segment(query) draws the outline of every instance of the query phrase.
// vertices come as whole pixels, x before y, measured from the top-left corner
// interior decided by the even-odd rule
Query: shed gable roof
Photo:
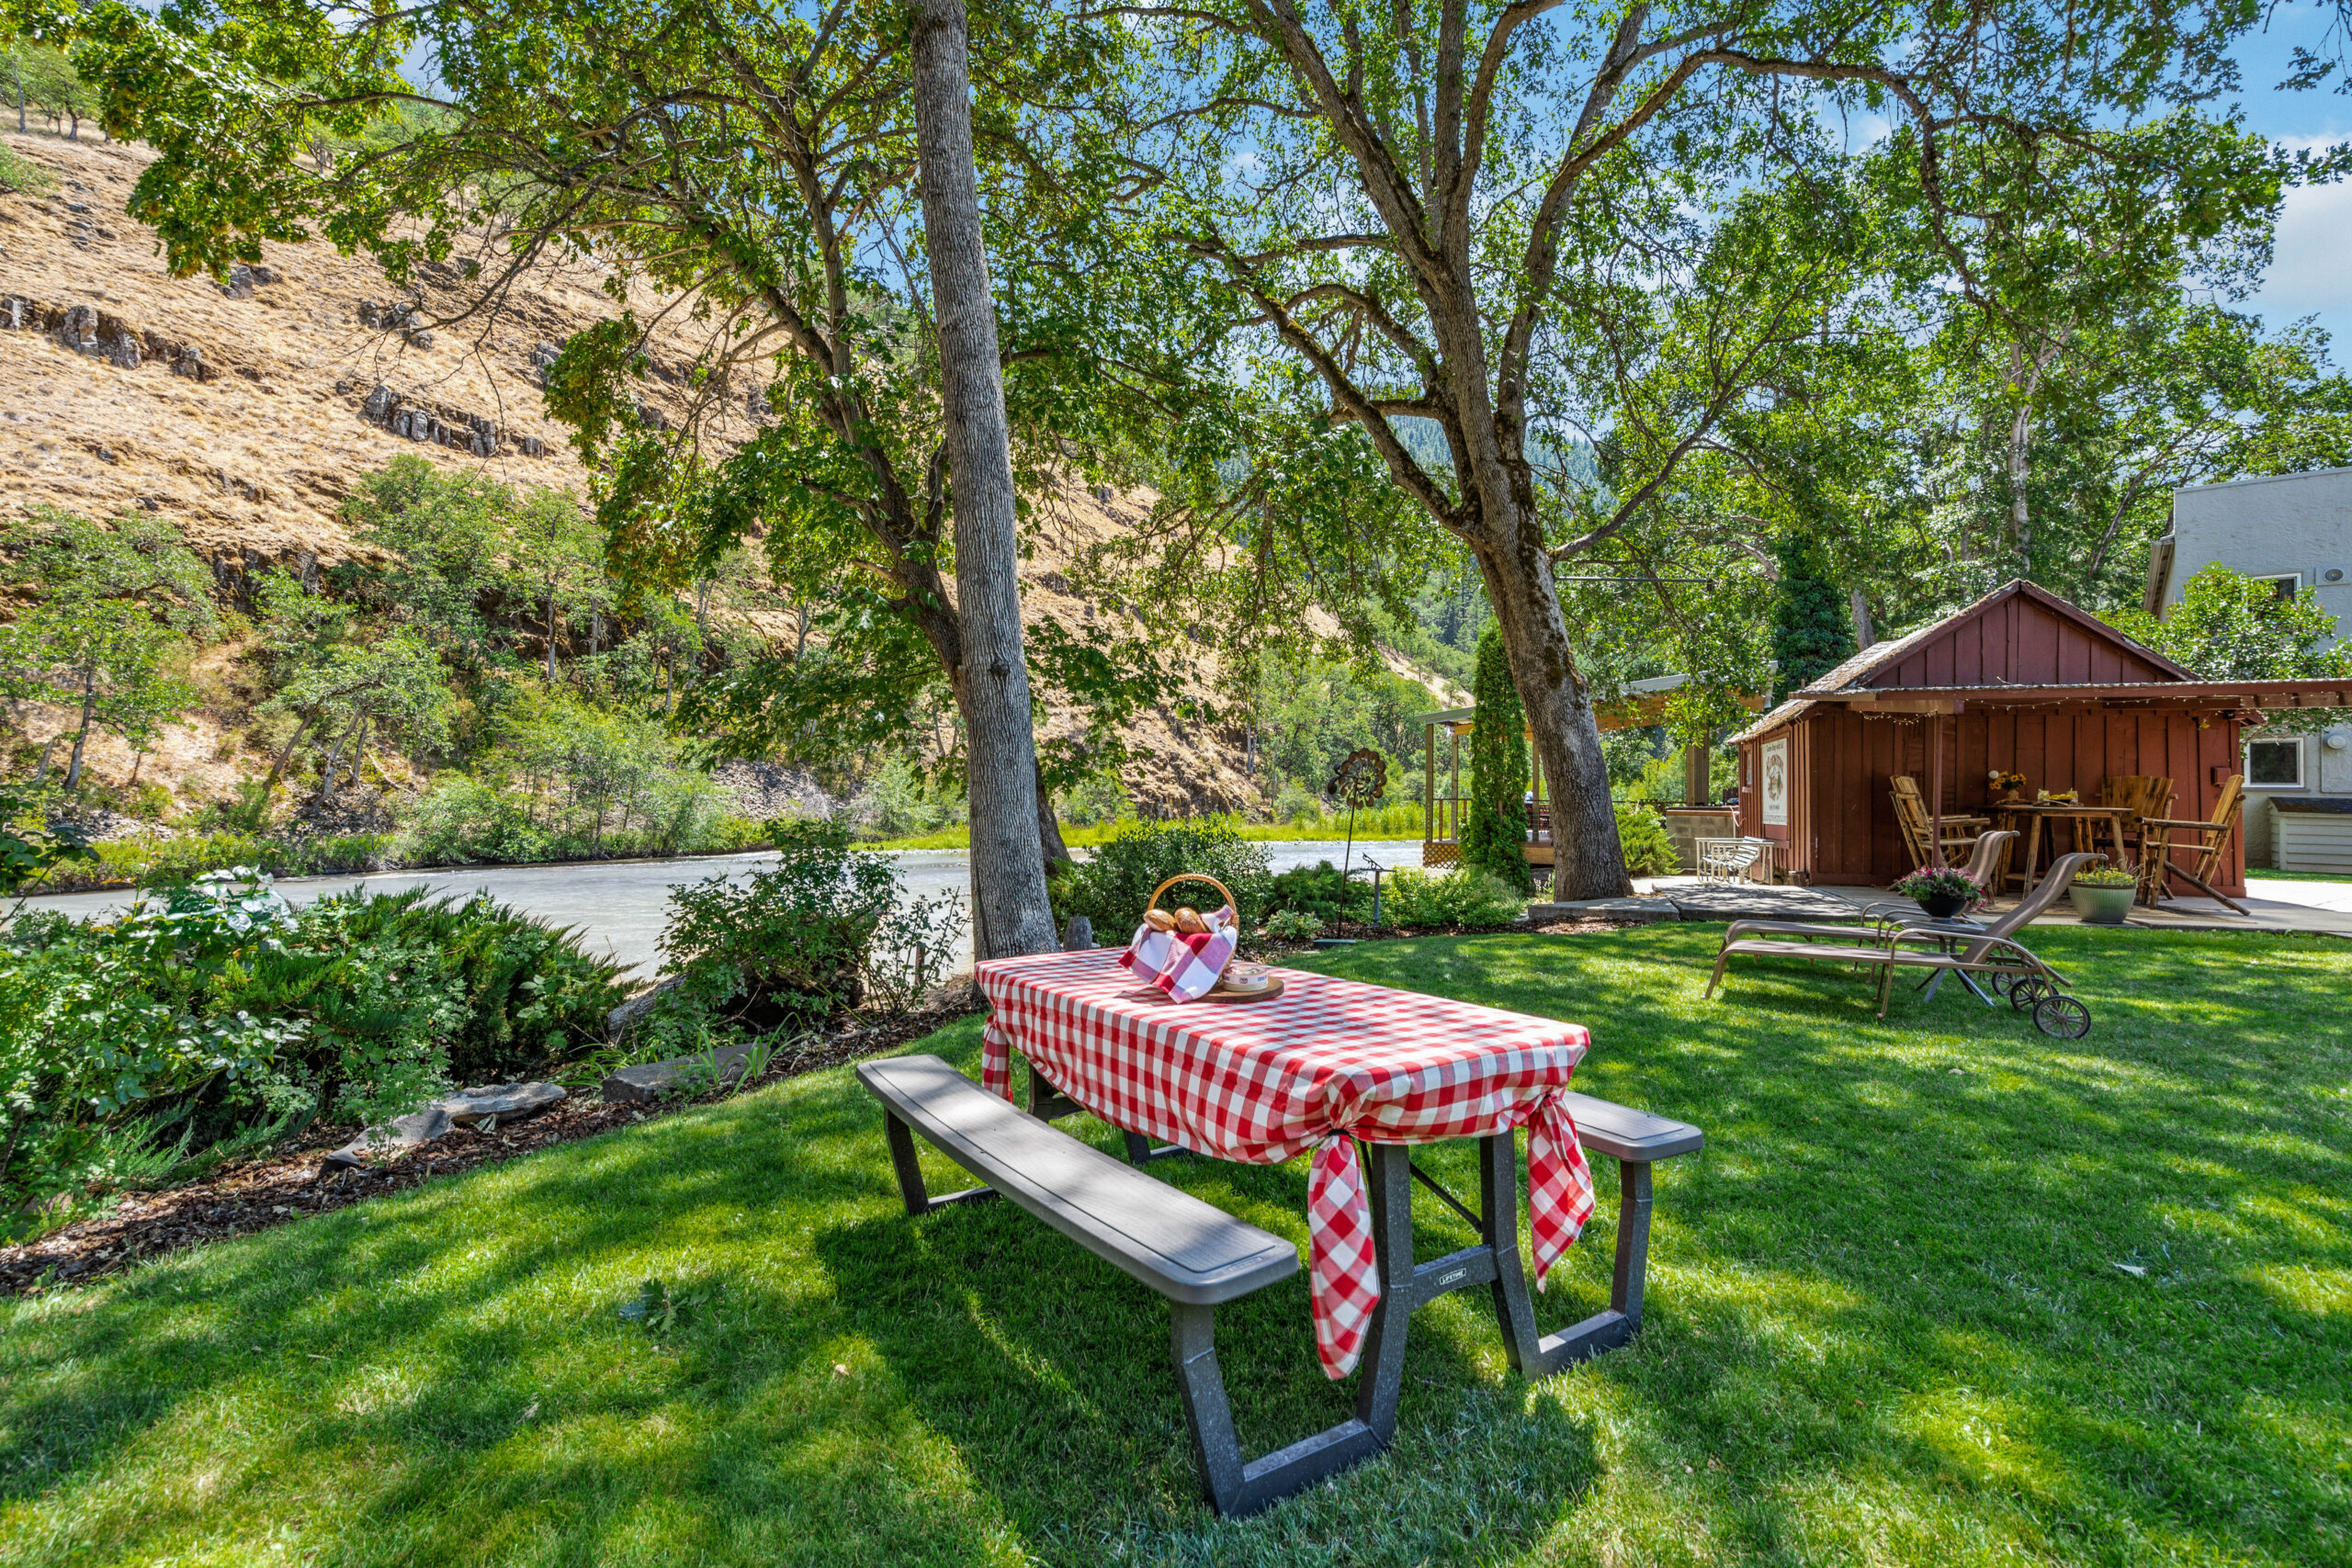
[[[1959,611],[1904,636],[1862,650],[1807,685],[1805,693],[1917,687],[1956,688],[2090,683],[2194,682],[2195,673],[2056,595],[2023,580],[2014,580]]]

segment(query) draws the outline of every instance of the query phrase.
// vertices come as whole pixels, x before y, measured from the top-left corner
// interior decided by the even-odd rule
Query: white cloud
[[[2273,328],[2314,313],[2335,336],[2339,353],[2352,346],[2352,182],[2297,187],[2286,195],[2275,235],[2273,262],[2266,272],[2261,290],[2248,302]],[[2339,137],[2281,137],[2281,144],[2292,149],[2324,147]]]

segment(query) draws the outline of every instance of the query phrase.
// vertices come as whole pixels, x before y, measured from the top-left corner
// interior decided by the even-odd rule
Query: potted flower
[[[2070,900],[2083,924],[2122,925],[2136,896],[2138,875],[2129,867],[2109,866],[2083,870],[2075,876],[2069,887]]]
[[[1894,892],[1915,899],[1928,916],[1938,919],[1951,919],[1983,899],[1984,890],[1962,871],[1949,867],[1921,867],[1894,884]]]
[[[2022,773],[1997,769],[1990,771],[1988,776],[1998,804],[2015,804],[2027,780]]]

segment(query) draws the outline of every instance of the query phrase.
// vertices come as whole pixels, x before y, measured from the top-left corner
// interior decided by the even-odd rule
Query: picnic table
[[[1989,809],[2013,822],[2025,818],[2026,852],[2021,870],[2010,874],[2023,891],[2033,888],[2040,865],[2046,824],[2066,823],[2075,839],[2074,849],[2096,851],[2098,827],[2107,826],[2116,865],[2126,863],[2125,834],[2136,813],[2124,807],[2095,804],[2044,802],[1996,802]]]
[[[1214,1158],[1270,1165],[1312,1151],[1307,1193],[1310,1279],[1317,1351],[1330,1378],[1353,1371],[1382,1290],[1359,1141],[1385,1166],[1408,1145],[1529,1132],[1528,1178],[1531,1247],[1539,1283],[1577,1238],[1593,1206],[1593,1185],[1572,1118],[1558,1099],[1590,1043],[1585,1027],[1305,972],[1279,971],[1285,992],[1269,1002],[1178,1004],[1139,985],[1111,950],[989,960],[975,973],[994,1010],[983,1038],[983,1087],[1010,1099],[1010,1055],[1017,1049],[1060,1094],[1114,1125]],[[1411,1184],[1398,1157],[1395,1179],[1409,1212]],[[1524,1293],[1514,1250],[1505,1288]]]
[[[1245,1003],[1179,1002],[1138,983],[1114,950],[1081,950],[983,962],[975,973],[994,1010],[984,1034],[982,1084],[974,1084],[940,1058],[920,1055],[861,1062],[857,1075],[884,1105],[892,1159],[910,1216],[986,1199],[1008,1199],[1170,1302],[1172,1353],[1206,1493],[1222,1514],[1248,1513],[1384,1450],[1393,1434],[1401,1392],[1406,1324],[1419,1306],[1455,1291],[1489,1287],[1510,1365],[1532,1378],[1631,1341],[1641,1324],[1654,1164],[1702,1147],[1700,1129],[1566,1089],[1590,1040],[1581,1026],[1331,977],[1281,970],[1282,995]],[[1254,1461],[1243,1457],[1215,1351],[1215,1310],[1297,1271],[1294,1245],[1145,1174],[1146,1162],[1189,1153],[1258,1164],[1312,1153],[1306,1201],[1311,1310],[1320,1365],[1334,1379],[1362,1366],[1353,1417]],[[1538,1330],[1519,1252],[1516,1131],[1527,1129],[1531,1247],[1540,1285],[1594,1210],[1584,1145],[1619,1163],[1620,1196],[1610,1306],[1554,1335]],[[1471,1224],[1478,1241],[1425,1263],[1414,1258],[1412,1205],[1417,1182]],[[1455,1138],[1479,1140],[1476,1209],[1411,1162],[1411,1145]],[[918,1134],[980,1179],[983,1186],[936,1197],[928,1190],[911,1140]],[[1126,1134],[1130,1164],[1054,1129],[1051,1122],[1086,1109]],[[1029,1060],[1029,1111],[1010,1105],[1013,1053]]]

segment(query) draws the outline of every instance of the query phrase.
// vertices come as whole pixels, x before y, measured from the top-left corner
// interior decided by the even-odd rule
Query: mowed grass
[[[1875,1024],[1852,975],[1747,965],[1724,1002],[1698,999],[1719,928],[1668,927],[1604,935],[1385,942],[1315,960],[1330,970],[1586,1022],[1597,1040],[1579,1086],[1705,1126],[1709,1148],[1660,1168],[1647,1321],[1637,1345],[1537,1384],[1510,1375],[1481,1298],[1453,1295],[1414,1318],[1398,1438],[1388,1456],[1250,1521],[1216,1522],[1199,1501],[1158,1299],[1006,1205],[906,1219],[898,1206],[874,1107],[840,1070],[139,1269],[117,1281],[0,1308],[0,1562],[14,1563],[2342,1563],[2352,1560],[2352,947],[2313,939],[2044,930],[2036,944],[2082,977],[2096,1032],[2063,1043],[1952,991]],[[1351,1393],[1315,1371],[1303,1275],[1221,1314],[1221,1345],[1245,1439],[1261,1451],[1340,1417]],[[1303,1237],[1305,1169],[1173,1161],[1154,1169],[1271,1229]],[[1600,1161],[1601,1213],[1538,1309],[1556,1327],[1605,1302],[1615,1177]],[[660,1338],[616,1315],[649,1275],[713,1299]],[[1421,1250],[1462,1244],[1467,1229],[1424,1203]],[[926,1044],[976,1068],[977,1025],[967,1021]],[[1425,1163],[1475,1193],[1467,1149],[1446,1147]]]

